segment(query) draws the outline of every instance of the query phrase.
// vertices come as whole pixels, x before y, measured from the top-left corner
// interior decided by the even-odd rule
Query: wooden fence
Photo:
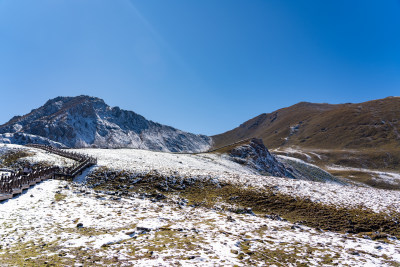
[[[25,174],[21,172],[12,173],[8,176],[4,175],[0,176],[0,201],[11,198],[15,195],[22,193],[22,191],[29,188],[37,183],[50,178],[68,179],[71,180],[81,173],[87,168],[93,165],[97,164],[97,159],[84,154],[66,151],[49,146],[36,144],[30,144],[26,146],[41,149],[73,160],[77,162],[73,166],[66,168],[60,168],[56,166],[44,168],[35,168],[31,173]]]

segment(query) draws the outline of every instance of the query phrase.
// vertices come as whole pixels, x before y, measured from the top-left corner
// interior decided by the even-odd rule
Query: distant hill
[[[260,115],[246,122],[234,129],[219,135],[213,136],[214,149],[254,137],[262,139],[269,150],[281,160],[289,158],[296,158],[315,165],[336,176],[384,189],[400,189],[399,169],[400,163],[400,97],[389,97],[384,99],[375,100],[357,104],[319,104],[302,102],[287,108],[280,109],[274,112]]]
[[[400,97],[388,97],[388,98],[356,104],[319,104],[304,102],[266,114],[262,114],[247,121],[235,129],[212,137],[214,142],[214,147],[219,147],[245,139],[254,137],[261,138],[269,149],[297,146],[302,148],[335,149],[400,149]]]
[[[57,97],[46,102],[43,106],[33,110],[29,114],[14,117],[8,122],[0,126],[0,134],[13,133],[23,133],[42,137],[62,144],[68,147],[80,148],[85,147],[114,148],[137,148],[161,151],[182,152],[198,152],[208,150],[212,139],[206,136],[189,133],[164,125],[147,120],[142,116],[131,111],[122,110],[118,107],[109,107],[102,99],[88,96],[78,96],[76,97]],[[12,142],[25,141],[20,138],[7,138]]]

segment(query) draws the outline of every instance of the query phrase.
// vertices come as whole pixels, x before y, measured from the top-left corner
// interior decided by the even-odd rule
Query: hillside
[[[214,149],[226,145],[253,137],[262,139],[266,146],[276,155],[300,159],[307,163],[316,165],[333,175],[369,185],[374,187],[386,189],[400,189],[400,175],[397,170],[400,163],[400,97],[389,97],[388,98],[356,104],[319,104],[303,102],[268,114],[262,114],[244,123],[235,129],[213,137]]]
[[[260,115],[247,121],[235,129],[213,137],[214,147],[218,147],[244,139],[253,137],[262,139],[268,148],[298,146],[304,148],[333,149],[365,149],[369,148],[380,149],[400,149],[400,97],[390,97],[383,99],[356,104],[319,104],[302,102],[287,108],[280,109],[274,112]]]
[[[59,97],[49,100],[43,106],[33,110],[29,114],[14,117],[8,122],[0,126],[0,134],[11,133],[23,133],[42,137],[62,144],[68,147],[80,148],[85,147],[116,148],[140,148],[160,151],[185,152],[195,152],[207,150],[210,146],[210,137],[184,132],[174,128],[147,120],[142,116],[131,111],[122,110],[118,107],[109,107],[102,99],[86,96],[78,96],[76,97]],[[12,138],[10,142],[18,139]]]

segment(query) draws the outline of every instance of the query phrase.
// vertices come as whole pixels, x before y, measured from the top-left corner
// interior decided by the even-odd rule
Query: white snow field
[[[315,266],[334,264],[358,266],[388,266],[400,261],[400,241],[394,240],[383,243],[349,235],[320,231],[307,227],[264,217],[216,211],[212,209],[196,208],[168,203],[153,202],[147,199],[133,198],[123,198],[116,200],[109,196],[80,188],[74,188],[66,181],[49,180],[36,186],[20,196],[0,204],[0,264],[44,262],[53,263],[57,266],[177,266],[181,265],[200,266],[240,266],[257,265],[282,266],[278,257],[262,251],[276,251],[277,255],[300,258],[292,266],[303,263]],[[245,253],[255,253],[258,257],[253,260]],[[76,227],[81,223],[83,227]]]
[[[98,166],[102,166],[115,170],[128,170],[140,173],[144,173],[155,170],[159,173],[168,176],[195,177],[201,178],[203,177],[210,178],[209,177],[240,185],[264,188],[268,187],[283,193],[291,195],[310,199],[312,201],[332,204],[343,207],[363,207],[371,209],[376,212],[382,212],[393,211],[400,212],[400,191],[395,191],[350,185],[346,186],[332,183],[324,183],[275,177],[257,175],[254,170],[234,162],[224,155],[212,154],[175,154],[133,149],[78,149],[74,151],[88,154],[98,158]]]
[[[39,149],[12,144],[0,144],[0,156],[4,154],[8,151],[14,151],[23,150],[32,155],[24,158],[23,159],[25,160],[37,163],[41,162],[61,167],[65,167],[72,166],[74,162],[73,160],[53,154],[40,149]]]
[[[380,242],[350,234],[343,234],[315,229],[262,215],[239,214],[221,210],[217,207],[210,209],[177,204],[176,200],[156,201],[138,196],[124,197],[111,196],[85,187],[83,177],[78,177],[79,183],[55,180],[49,180],[36,185],[19,196],[0,203],[0,266],[39,266],[49,264],[60,266],[249,266],[296,266],[302,263],[311,266],[341,265],[358,266],[398,266],[400,262],[400,241],[393,237]],[[338,206],[355,207],[363,206],[378,212],[400,211],[400,192],[363,187],[347,186],[257,175],[253,170],[231,161],[227,157],[215,154],[175,154],[132,149],[76,149],[75,151],[98,157],[98,164],[93,169],[104,167],[114,170],[127,170],[140,173],[155,171],[166,176],[204,178],[213,178],[243,186],[252,186],[262,189],[266,187],[287,194],[308,198],[313,201],[334,204]],[[45,161],[62,166],[73,164],[70,160],[36,149],[7,145],[0,148],[0,155],[11,149],[26,149],[34,154],[27,158],[33,162]]]

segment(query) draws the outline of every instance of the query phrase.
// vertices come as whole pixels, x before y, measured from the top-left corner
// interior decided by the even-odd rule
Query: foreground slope
[[[42,107],[38,108],[23,116],[17,116],[13,118],[5,124],[0,126],[0,133],[25,133],[40,136],[61,143],[66,146],[75,148],[82,147],[121,148],[122,147],[137,148],[164,151],[177,151],[194,152],[208,150],[211,141],[209,137],[202,135],[193,134],[181,131],[172,127],[163,125],[147,120],[143,117],[131,111],[123,110],[117,107],[111,107],[105,104],[103,100],[98,98],[86,96],[78,96],[76,97],[59,97],[49,100]],[[14,136],[10,140],[17,140]],[[17,139],[19,142],[24,140]]]
[[[400,192],[328,183],[321,183],[258,175],[252,168],[233,162],[227,155],[209,154],[190,155],[123,149],[77,149],[82,152],[99,157],[98,166],[94,167],[87,177],[78,177],[79,184],[56,180],[43,182],[16,198],[0,203],[0,265],[5,266],[33,265],[39,266],[51,263],[57,265],[112,266],[176,266],[180,265],[207,266],[235,265],[240,266],[276,265],[290,266],[353,265],[397,266],[400,262],[400,250],[398,218]],[[7,144],[0,151],[1,156],[13,151],[22,151],[28,153],[18,160],[28,160],[33,163],[42,162],[44,158],[56,164],[62,164],[59,158],[43,151]]]
[[[303,225],[284,221],[277,216],[265,217],[177,204],[179,201],[164,201],[135,197],[117,197],[80,187],[72,187],[69,183],[55,180],[43,182],[28,193],[0,205],[0,265],[5,266],[41,266],[50,263],[63,266],[83,265],[88,266],[175,266],[183,265],[198,266],[253,266],[257,265],[296,266],[303,264],[309,266],[333,265],[338,264],[356,266],[396,266],[400,261],[399,255],[400,242],[395,240],[382,243],[378,241],[349,235],[317,230]]]

